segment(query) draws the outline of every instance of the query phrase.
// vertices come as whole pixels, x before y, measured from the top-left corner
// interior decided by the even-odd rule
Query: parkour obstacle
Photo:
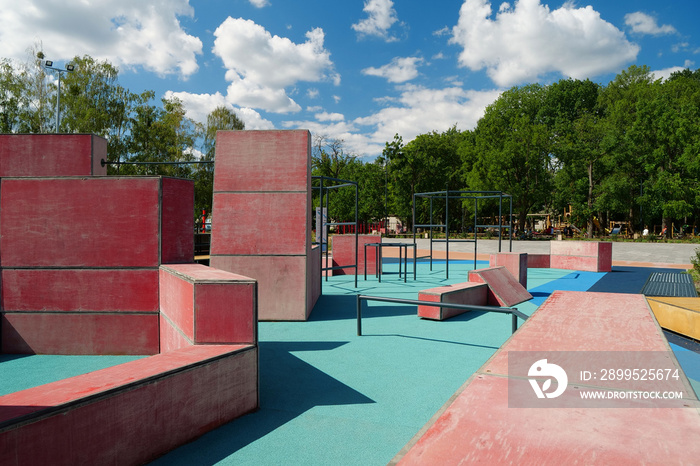
[[[1,275],[0,346],[3,353],[56,354],[135,354],[149,357],[0,397],[0,465],[48,464],[141,464],[259,407],[258,383],[257,284],[252,278],[193,264],[193,181],[161,177],[109,177],[100,161],[106,157],[106,140],[91,135],[0,135],[0,271]]]

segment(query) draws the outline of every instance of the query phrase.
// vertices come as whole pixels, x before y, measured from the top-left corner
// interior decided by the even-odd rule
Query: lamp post
[[[53,61],[49,60],[46,60],[44,66],[46,68],[57,72],[58,78],[57,100],[56,105],[56,115],[55,132],[59,134],[60,112],[60,104],[61,82],[61,74],[65,72],[70,72],[74,71],[74,65],[70,64],[66,65],[65,69],[58,68],[53,66]]]

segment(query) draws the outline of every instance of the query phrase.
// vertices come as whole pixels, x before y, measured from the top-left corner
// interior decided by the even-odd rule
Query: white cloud
[[[669,78],[672,73],[682,71],[686,69],[692,69],[695,63],[690,60],[685,60],[684,65],[682,66],[676,66],[664,69],[652,71],[651,73],[654,77],[654,79],[661,79],[665,80]]]
[[[270,4],[268,0],[249,0],[252,5],[257,8],[262,8],[266,6],[269,6]]]
[[[667,25],[659,26],[655,18],[642,12],[635,12],[625,15],[625,24],[631,28],[633,32],[638,34],[661,35],[675,34],[677,31],[673,26]]]
[[[160,0],[145,2],[138,0],[105,0],[98,2],[67,0],[60,2],[33,0],[24,0],[15,2],[4,1],[0,18],[0,40],[4,57],[23,60],[28,47],[39,40],[43,45],[43,50],[47,57],[56,60],[67,60],[77,55],[89,55],[96,59],[107,60],[116,66],[137,67],[163,75],[177,74],[186,79],[198,70],[196,56],[202,53],[202,43],[200,39],[186,33],[181,26],[178,17],[193,17],[194,11],[187,0]]]
[[[372,141],[382,148],[385,142],[392,140],[395,134],[400,134],[406,142],[419,135],[433,131],[444,131],[456,124],[458,129],[466,130],[474,128],[478,120],[483,116],[485,107],[494,102],[501,92],[497,90],[480,91],[466,90],[459,87],[450,87],[443,89],[431,89],[420,86],[410,85],[404,85],[398,104],[385,108],[370,116],[356,119],[355,124],[365,126],[374,126],[375,130],[372,135]]]
[[[251,21],[240,18],[236,19],[229,17],[215,31],[214,53],[220,57],[227,69],[226,78],[230,83],[227,97],[230,102],[241,107],[256,108],[278,113],[298,112],[301,108],[287,93],[286,88],[292,86],[301,81],[316,82],[327,80],[339,84],[340,76],[334,72],[330,54],[324,47],[324,31],[318,27],[306,33],[307,42],[296,44],[287,38],[272,35],[261,26]]]
[[[283,126],[289,128],[307,128],[313,133],[327,135],[334,139],[342,139],[349,152],[362,156],[373,157],[380,155],[385,146],[386,141],[391,141],[396,133],[400,134],[405,141],[410,141],[418,135],[436,131],[445,131],[455,125],[462,130],[472,129],[483,115],[486,107],[493,102],[501,94],[499,90],[477,91],[469,91],[456,87],[451,87],[444,89],[430,89],[413,85],[403,85],[399,98],[385,98],[376,100],[384,102],[387,106],[374,114],[351,121],[329,118],[332,114],[324,114],[316,115],[317,121],[286,121]]]
[[[370,67],[362,70],[362,74],[386,78],[389,82],[396,83],[402,83],[413,79],[418,76],[417,66],[423,62],[423,59],[418,57],[396,57],[389,63],[378,68]]]
[[[179,92],[167,91],[164,97],[169,99],[175,97],[182,101],[185,108],[187,117],[201,123],[206,123],[208,114],[216,108],[220,106],[224,106],[229,108],[234,111],[239,118],[245,123],[245,128],[250,130],[255,129],[274,129],[274,125],[270,121],[263,119],[257,111],[249,108],[238,108],[230,103],[225,96],[218,92],[214,94],[196,94],[185,92]]]
[[[458,24],[454,28],[451,42],[464,48],[459,57],[459,64],[474,71],[485,69],[488,75],[497,85],[505,87],[520,83],[537,80],[546,73],[557,72],[567,77],[586,78],[621,69],[626,64],[635,59],[639,51],[639,46],[628,41],[623,32],[601,18],[599,13],[591,7],[577,8],[567,2],[560,8],[552,11],[538,0],[518,0],[514,6],[503,5],[493,20],[491,4],[488,0],[465,0],[461,8]]]
[[[393,9],[393,0],[366,0],[364,6],[363,11],[367,13],[368,17],[351,26],[360,36],[375,36],[384,39],[389,42],[397,39],[390,36],[388,32],[392,25],[398,21],[395,9]]]
[[[319,121],[344,121],[345,118],[343,114],[337,113],[320,112],[322,113],[316,113],[315,118]]]

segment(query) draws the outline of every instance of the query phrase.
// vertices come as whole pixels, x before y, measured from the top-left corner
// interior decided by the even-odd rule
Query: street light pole
[[[52,70],[57,72],[58,77],[57,96],[56,111],[56,115],[55,132],[59,134],[60,114],[60,104],[61,82],[61,77],[62,73],[66,72],[70,72],[74,71],[74,65],[70,64],[66,65],[66,69],[57,68],[53,66],[53,61],[49,60],[45,60],[45,68]]]

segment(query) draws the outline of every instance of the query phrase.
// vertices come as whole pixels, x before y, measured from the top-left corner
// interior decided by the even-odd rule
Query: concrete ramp
[[[520,283],[506,268],[502,266],[474,270],[469,272],[469,281],[477,283],[486,283],[489,288],[489,305],[497,305],[505,307],[509,307],[532,299],[532,295]]]
[[[463,386],[418,434],[390,463],[402,465],[467,464],[532,464],[545,465],[580,464],[696,464],[700,455],[700,419],[698,402],[687,379],[641,295],[556,291],[523,325]],[[543,362],[569,374],[563,393],[540,398],[533,389],[536,375],[531,373],[543,356],[550,359]],[[598,401],[584,401],[583,392],[638,394],[647,393],[651,390],[668,393],[683,392],[682,399],[670,400],[625,396],[613,403],[597,405]],[[603,369],[621,368],[620,361],[635,362],[637,367],[660,374],[663,367],[675,377],[668,377],[621,380],[622,377],[604,377]],[[542,375],[555,376],[558,387],[562,376],[542,371]],[[583,378],[581,368],[591,369],[591,377]]]

